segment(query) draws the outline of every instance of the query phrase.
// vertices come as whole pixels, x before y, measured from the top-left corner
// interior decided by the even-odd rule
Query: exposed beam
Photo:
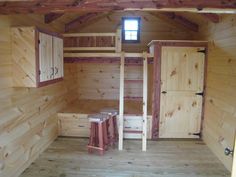
[[[88,13],[84,15],[78,17],[70,22],[66,24],[65,25],[65,32],[66,32],[76,29],[80,29],[93,22],[95,22],[100,19],[105,17],[106,16],[110,14],[109,12],[104,13],[100,13],[92,12],[93,13]]]
[[[180,15],[178,15],[172,12],[161,12],[161,14],[165,16],[179,24],[188,29],[195,32],[198,32],[199,27],[198,24],[195,23]]]
[[[45,23],[47,23],[47,24],[52,22],[65,14],[61,13],[47,13],[49,14],[45,14],[44,19]]]
[[[152,15],[157,17],[161,19],[172,21],[172,25],[173,23],[179,26],[181,26],[185,28],[186,29],[196,32],[198,32],[199,27],[198,24],[195,23],[180,15],[178,15],[173,12],[162,12],[158,13],[149,13]]]
[[[76,28],[79,28],[77,29],[81,28],[82,24],[83,26],[85,22],[86,23],[97,16],[99,14],[97,13],[90,13],[80,16],[66,24],[65,25],[65,32],[67,32]]]
[[[219,23],[220,19],[219,15],[211,13],[202,13],[201,15],[209,20],[214,23]]]
[[[204,12],[225,13],[223,12],[232,13],[236,13],[236,4],[235,0],[182,0],[125,0],[127,1],[121,0],[83,0],[85,1],[77,0],[65,0],[67,1],[57,0],[52,1],[50,0],[46,0],[42,1],[38,0],[33,0],[31,1],[4,1],[0,2],[0,14],[25,13],[42,13],[44,14],[54,12],[54,13],[77,12],[102,12],[113,9],[114,10],[148,10],[181,11]]]

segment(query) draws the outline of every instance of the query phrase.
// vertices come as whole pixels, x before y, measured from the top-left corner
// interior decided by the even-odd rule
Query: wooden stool
[[[109,144],[114,146],[117,141],[118,141],[118,137],[117,122],[116,117],[118,113],[118,111],[114,109],[111,108],[101,109],[101,114],[105,114],[109,116],[108,123],[108,129],[107,127],[108,133],[108,138]]]
[[[91,124],[90,132],[90,136],[89,141],[87,148],[88,148],[88,152],[91,153],[95,150],[99,151],[100,155],[103,155],[105,150],[107,150],[108,146],[108,138],[107,125],[107,121],[109,117],[110,116],[103,114],[96,114],[92,115],[89,115],[89,120]]]

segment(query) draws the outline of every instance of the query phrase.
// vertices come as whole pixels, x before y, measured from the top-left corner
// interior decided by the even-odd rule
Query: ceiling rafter
[[[63,13],[47,13],[49,14],[45,14],[44,18],[44,22],[48,24],[59,18],[65,14]]]
[[[216,12],[214,13],[224,12],[225,9],[227,12],[236,13],[236,5],[235,0],[226,0],[228,1],[220,0],[197,0],[193,1],[187,0],[173,0],[169,1],[163,0],[128,0],[124,1],[118,0],[84,0],[85,1],[77,0],[65,0],[67,1],[56,0],[52,1],[48,0],[41,1],[37,0],[32,1],[0,1],[0,14],[25,13],[44,13],[42,14],[51,13],[80,12],[100,12],[109,11],[110,9],[117,10],[145,10],[143,9],[152,10],[157,10],[162,11],[160,10],[171,11],[180,11],[205,12]]]
[[[202,13],[201,15],[209,20],[214,23],[219,23],[220,22],[220,18],[219,15],[211,13]]]
[[[76,29],[81,29],[85,27],[86,25],[90,24],[94,21],[96,21],[109,15],[110,14],[112,13],[110,12],[103,13],[91,12],[93,13],[88,13],[84,15],[80,16],[73,20],[65,24],[65,32],[66,32]]]
[[[195,23],[184,17],[173,12],[164,12],[154,13],[150,12],[150,14],[158,18],[163,19],[166,21],[167,20],[172,21],[172,25],[174,23],[176,25],[184,27],[184,28],[189,30],[191,31],[198,32],[199,27],[198,24]]]

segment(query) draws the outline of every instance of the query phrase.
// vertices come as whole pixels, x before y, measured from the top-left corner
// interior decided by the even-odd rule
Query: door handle
[[[224,152],[226,156],[232,155],[233,156],[234,151],[232,150],[228,147],[226,148],[225,148]]]
[[[59,68],[55,67],[55,75],[58,74],[58,69]]]
[[[54,73],[54,68],[52,66],[51,68],[52,74],[51,72],[50,78],[53,77]]]

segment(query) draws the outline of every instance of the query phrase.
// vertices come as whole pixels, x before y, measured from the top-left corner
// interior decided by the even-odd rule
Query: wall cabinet
[[[12,30],[12,48],[13,70],[13,87],[39,87],[51,84],[62,80],[64,75],[63,68],[63,41],[62,37],[58,34],[45,31],[35,27],[13,27]]]

